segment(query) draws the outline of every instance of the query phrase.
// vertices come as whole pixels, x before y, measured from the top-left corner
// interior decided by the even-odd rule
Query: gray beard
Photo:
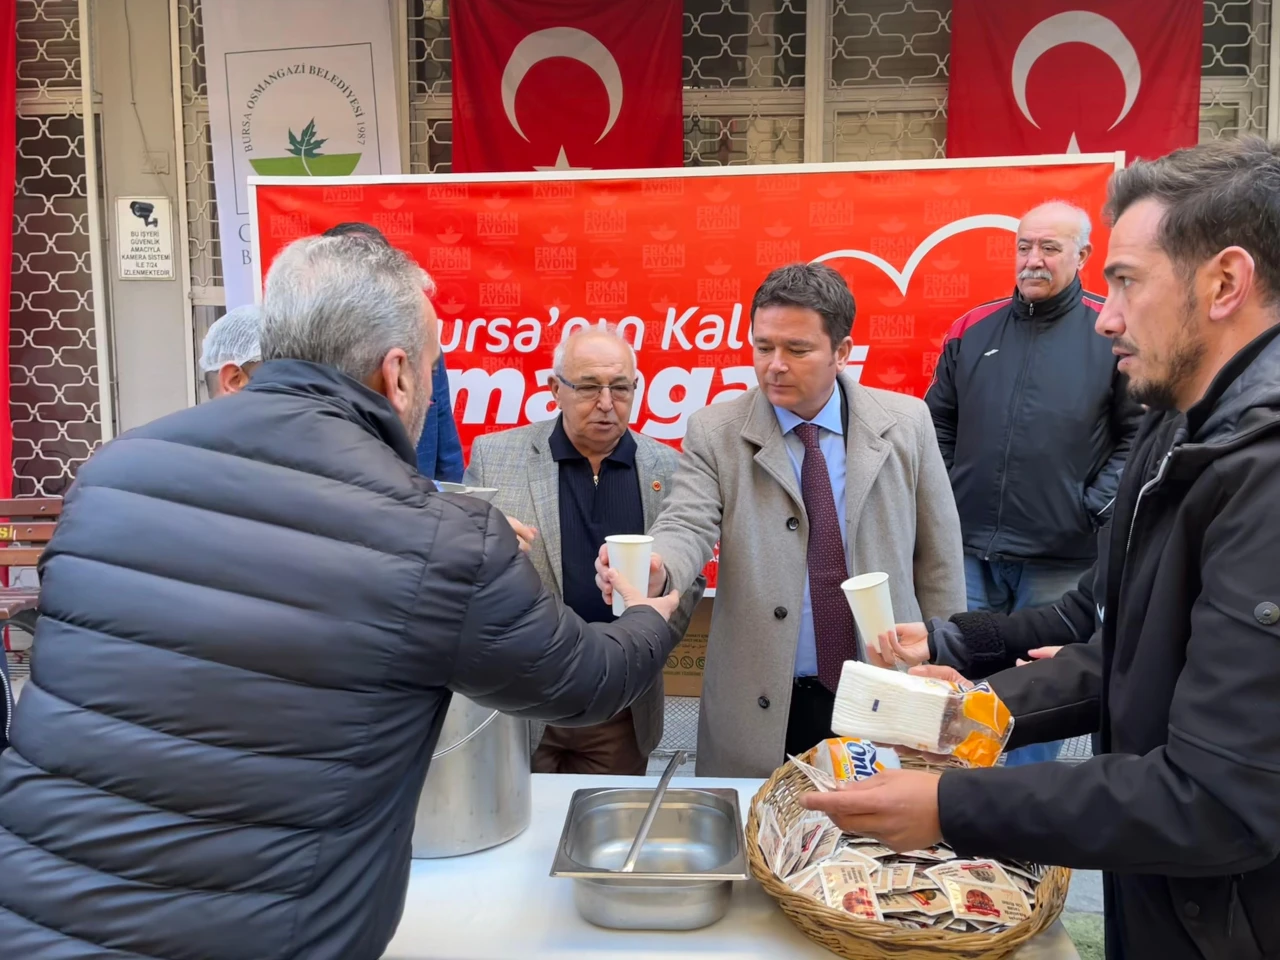
[[[416,447],[422,435],[430,402],[430,395],[425,391],[419,391],[423,399],[419,401],[416,396],[413,404],[402,421],[409,436],[411,443]]]

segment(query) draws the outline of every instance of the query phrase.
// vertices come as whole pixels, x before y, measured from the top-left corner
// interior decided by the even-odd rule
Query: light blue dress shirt
[[[846,453],[841,412],[841,397],[837,388],[833,388],[831,397],[819,413],[810,422],[819,427],[819,446],[827,466],[838,518],[842,542],[847,546],[845,487],[846,483]],[[801,620],[794,670],[795,677],[817,676],[818,670],[809,581],[806,574]],[[784,441],[799,484],[805,451],[803,442],[793,430],[805,421],[792,412],[774,405],[774,410],[784,435]]]

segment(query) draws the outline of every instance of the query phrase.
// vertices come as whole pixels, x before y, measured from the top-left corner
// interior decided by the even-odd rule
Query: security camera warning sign
[[[116,198],[116,243],[119,279],[124,280],[173,280],[174,276],[171,209],[168,198]]]

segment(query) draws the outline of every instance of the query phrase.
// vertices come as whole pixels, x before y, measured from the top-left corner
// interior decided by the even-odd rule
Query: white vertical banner
[[[209,112],[226,305],[228,309],[254,301],[247,179],[252,175],[314,177],[401,173],[395,70],[396,54],[388,0],[203,0],[202,11],[209,94]]]

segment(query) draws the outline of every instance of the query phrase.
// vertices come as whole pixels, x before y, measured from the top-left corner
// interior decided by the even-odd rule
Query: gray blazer
[[[757,777],[770,776],[783,757],[807,566],[807,520],[800,488],[775,412],[757,387],[740,397],[696,411],[689,419],[680,466],[662,514],[650,530],[676,590],[693,582],[721,540],[717,589],[708,644],[699,724],[697,773],[704,776]],[[966,608],[960,523],[927,405],[914,397],[862,387],[846,372],[838,380],[848,402],[846,505],[847,558],[850,574],[881,571],[889,574],[894,616],[900,622],[948,616]]]
[[[558,468],[548,445],[555,423],[555,419],[479,437],[473,443],[464,481],[470,485],[498,488],[492,504],[509,516],[537,527],[539,535],[528,554],[548,591],[558,598],[563,597]],[[654,523],[671,486],[678,459],[675,449],[633,431],[637,447],[635,458],[646,530]],[[647,756],[661,741],[663,729],[664,687],[661,674],[651,687],[631,706],[639,750]],[[677,638],[683,637],[693,611],[706,586],[700,570],[690,577],[682,592],[680,605],[669,623]],[[533,723],[531,731],[532,748],[536,748],[546,725]]]

